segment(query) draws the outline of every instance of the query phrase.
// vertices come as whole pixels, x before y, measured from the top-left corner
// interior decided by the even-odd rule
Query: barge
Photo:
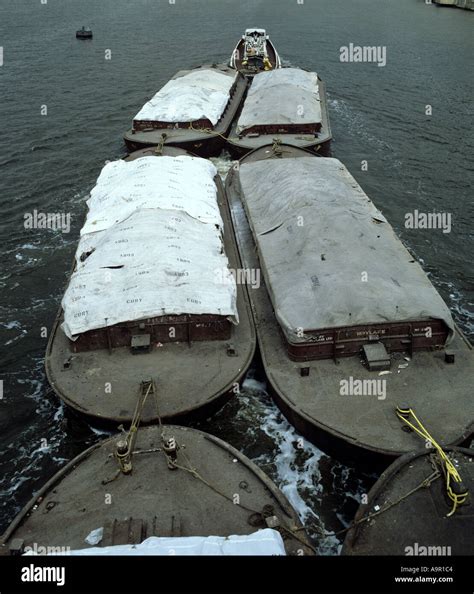
[[[89,210],[76,254],[74,268],[49,340],[45,361],[47,376],[54,391],[68,406],[97,423],[130,423],[139,407],[143,424],[178,420],[186,422],[213,412],[235,393],[253,357],[256,341],[246,287],[236,283],[233,275],[241,266],[224,191],[215,167],[208,161],[192,156],[177,148],[163,146],[161,150],[145,149],[120,161],[108,163],[102,172],[88,202]]]
[[[228,139],[228,149],[234,157],[241,157],[253,150],[276,142],[290,145],[327,155],[332,137],[328,112],[325,85],[316,73],[297,68],[282,68],[277,70],[256,74],[251,82],[240,112],[233,122]]]
[[[401,243],[383,215],[376,208],[344,166],[337,159],[321,158],[291,146],[264,147],[249,154],[227,175],[226,188],[244,268],[262,270],[260,288],[249,291],[262,360],[273,396],[283,413],[296,428],[323,450],[347,462],[384,467],[397,457],[419,447],[418,437],[404,428],[393,414],[393,407],[407,401],[443,445],[459,445],[470,437],[474,429],[474,405],[471,386],[474,369],[472,346],[453,322],[449,310],[418,264]]]
[[[244,34],[237,44],[232,54],[229,64],[230,67],[237,70],[250,78],[259,72],[273,70],[281,67],[281,59],[274,45],[267,34],[265,29],[255,28],[246,29]]]
[[[194,429],[169,425],[141,428],[135,433],[132,441],[127,441],[128,436],[113,437],[95,444],[70,462],[47,482],[12,522],[0,541],[0,554],[118,554],[155,554],[312,555],[314,550],[295,511],[270,479],[246,457],[218,438]]]
[[[217,156],[223,147],[232,122],[240,106],[247,87],[247,79],[238,72],[223,64],[206,65],[190,70],[179,71],[134,117],[132,127],[124,136],[125,144],[130,152],[147,147],[161,145],[178,147],[204,157]]]
[[[423,448],[400,457],[382,475],[369,492],[367,503],[360,506],[343,545],[342,555],[446,556],[453,555],[474,555],[474,545],[472,537],[474,531],[474,516],[472,512],[472,497],[474,493],[474,451],[462,448],[451,448],[444,453],[462,480],[461,490],[468,495],[454,508],[452,499],[448,495],[445,466],[433,449]]]

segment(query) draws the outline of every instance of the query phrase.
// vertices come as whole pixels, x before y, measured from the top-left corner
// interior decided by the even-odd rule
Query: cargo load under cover
[[[72,339],[85,332],[124,322],[169,315],[189,314],[193,315],[212,314],[225,317],[234,322],[238,320],[235,282],[229,270],[222,240],[222,223],[216,199],[215,166],[203,159],[187,157],[145,157],[134,161],[109,163],[103,170],[89,200],[90,212],[83,230],[98,228],[95,233],[83,233],[76,255],[76,267],[63,298],[64,322],[62,326],[67,336]],[[167,174],[174,169],[180,173],[167,182]],[[223,278],[225,282],[216,282],[216,269]]]
[[[253,80],[238,121],[237,130],[239,134],[256,127],[277,125],[288,126],[319,125],[322,120],[317,74],[294,68],[283,68],[257,74]]]
[[[308,333],[325,329],[413,321],[441,320],[446,326],[447,342],[452,337],[454,326],[450,312],[420,266],[403,246],[388,223],[340,161],[330,158],[303,157],[260,161],[242,164],[240,168],[240,182],[244,204],[255,239],[265,280],[278,321],[288,342],[296,344],[308,342]]]
[[[171,157],[163,156],[159,158],[145,157],[128,162],[120,160],[108,163],[101,172],[87,202],[88,210],[86,222],[81,231],[81,236],[104,230],[115,224],[124,220],[136,210],[157,208],[182,211],[203,222],[222,226],[222,221],[216,199],[216,188],[213,178],[216,174],[216,169],[211,162],[203,159],[185,156]]]
[[[229,101],[231,89],[238,75],[236,72],[228,73],[212,69],[203,68],[190,71],[184,71],[182,75],[172,79],[145,104],[135,117],[133,121],[157,121],[177,123],[182,122],[191,122],[206,119],[210,121],[213,126],[219,121]]]

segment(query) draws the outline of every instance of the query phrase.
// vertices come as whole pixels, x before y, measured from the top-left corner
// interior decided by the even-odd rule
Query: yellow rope
[[[156,145],[155,150],[155,154],[160,155],[162,155],[162,152],[166,141],[168,137],[169,136],[165,133],[162,133],[160,142]]]
[[[415,432],[428,442],[430,442],[436,450],[443,469],[445,477],[447,494],[453,505],[451,511],[447,514],[447,518],[456,512],[458,506],[464,503],[468,496],[468,490],[464,487],[460,474],[449,457],[439,444],[431,435],[419,419],[412,408],[397,407],[396,413],[399,418]],[[453,489],[454,483],[459,485],[457,491]],[[410,415],[413,418],[416,425],[409,420]]]

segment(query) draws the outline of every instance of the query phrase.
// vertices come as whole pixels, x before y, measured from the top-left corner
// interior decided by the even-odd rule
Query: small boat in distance
[[[81,39],[91,39],[93,38],[93,34],[91,30],[92,29],[86,28],[83,26],[81,29],[76,31],[76,38]]]
[[[266,71],[281,68],[281,61],[278,53],[269,37],[266,33],[265,29],[252,28],[246,29],[245,33],[239,41],[232,54],[229,64],[230,67],[242,72],[243,74],[251,76],[261,71]]]

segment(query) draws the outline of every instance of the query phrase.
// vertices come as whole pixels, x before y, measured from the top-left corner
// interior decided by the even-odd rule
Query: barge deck
[[[285,416],[299,431],[323,450],[345,461],[359,465],[371,464],[383,468],[397,457],[419,447],[419,438],[415,433],[405,432],[393,409],[403,401],[413,408],[434,436],[443,444],[457,445],[465,442],[474,432],[474,407],[471,388],[474,366],[473,348],[457,327],[453,328],[453,339],[448,349],[405,351],[389,353],[390,369],[375,371],[369,369],[362,355],[343,356],[337,349],[330,358],[294,361],[289,358],[288,344],[276,316],[263,270],[260,288],[249,290],[261,355],[272,395]],[[279,158],[271,147],[263,148],[250,154],[228,173],[226,189],[244,268],[261,269],[259,254],[244,205],[239,178],[239,170],[245,164],[270,159],[320,159],[292,146],[282,146]],[[341,394],[341,381],[350,384],[351,378],[356,379],[356,384],[372,386],[383,380],[386,390],[384,399],[381,394]],[[273,229],[270,202],[268,202],[268,227]],[[276,186],[272,186],[275,197],[279,191]],[[288,179],[289,187],[296,187]]]
[[[225,144],[225,138],[230,130],[231,124],[240,106],[247,88],[248,81],[243,75],[238,74],[231,92],[231,97],[221,117],[214,127],[208,125],[198,127],[197,123],[188,122],[175,126],[140,130],[132,128],[125,133],[124,140],[128,150],[132,152],[143,148],[163,145],[177,147],[203,157],[209,157],[218,156]],[[199,68],[206,68],[213,69],[219,72],[231,73],[236,71],[223,64],[216,65],[206,65]],[[171,80],[178,78],[190,71],[180,71]]]
[[[143,424],[172,421],[189,422],[213,413],[238,391],[240,382],[252,360],[256,344],[256,340],[246,287],[237,283],[237,309],[240,323],[232,325],[230,340],[190,340],[152,344],[149,352],[132,354],[131,345],[107,349],[77,351],[60,326],[64,320],[63,308],[59,311],[48,344],[45,361],[48,380],[54,391],[68,406],[96,423],[115,424],[130,423],[140,396],[142,383],[153,380],[156,390],[156,400],[149,397],[142,411]],[[214,180],[217,186],[217,200],[225,231],[223,241],[230,268],[236,270],[242,268],[232,229],[232,223],[221,180],[217,174]],[[132,160],[145,156],[153,157],[186,155],[181,149],[164,147],[159,155],[152,149],[147,149],[127,158]],[[142,332],[137,326],[135,333]]]
[[[73,460],[49,480],[17,516],[2,537],[0,543],[0,554],[17,554],[36,546],[58,548],[66,553],[88,548],[86,540],[94,531],[102,530],[102,535],[94,545],[101,547],[131,544],[136,545],[151,537],[174,537],[175,546],[179,537],[247,535],[259,530],[274,529],[281,535],[287,555],[313,554],[313,548],[294,510],[281,492],[267,476],[247,458],[228,444],[215,437],[197,430],[178,426],[165,425],[140,428],[133,443],[130,468],[125,474],[117,462],[117,450],[123,437],[113,437],[95,444]]]

